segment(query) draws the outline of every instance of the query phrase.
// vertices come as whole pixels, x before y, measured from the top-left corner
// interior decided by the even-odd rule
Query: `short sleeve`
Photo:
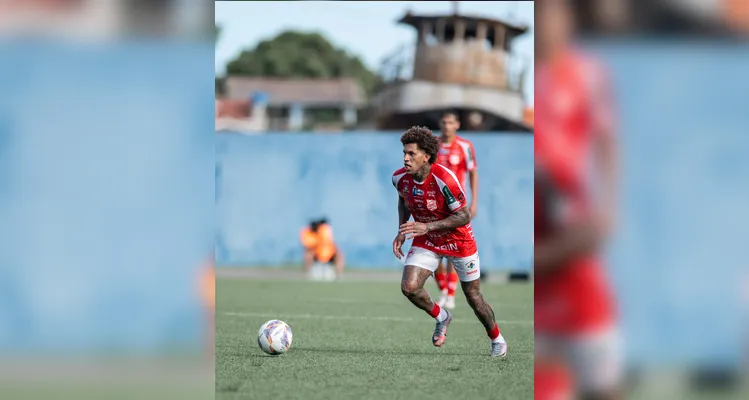
[[[466,164],[466,171],[471,172],[477,170],[477,163],[475,155],[475,150],[473,144],[469,142],[466,148],[466,158],[465,156]]]
[[[400,196],[401,194],[399,190],[398,192],[398,184],[403,177],[404,177],[406,173],[402,169],[395,172],[392,177],[392,184]]]
[[[466,204],[466,197],[461,186],[458,182],[454,174],[446,168],[442,167],[444,172],[440,174],[436,178],[445,202],[451,211],[455,211],[465,206]]]
[[[318,236],[323,242],[327,242],[330,243],[334,242],[333,237],[332,227],[330,225],[326,224],[322,224],[318,229]]]
[[[308,227],[306,227],[301,230],[300,235],[300,240],[302,244],[305,248],[311,248],[315,246],[317,241],[315,236]]]

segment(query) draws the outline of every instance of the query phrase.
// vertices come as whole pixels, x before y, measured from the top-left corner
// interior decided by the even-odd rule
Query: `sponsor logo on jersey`
[[[440,149],[440,153],[441,155],[445,155],[449,154],[450,151],[449,148],[443,147]]]
[[[469,270],[474,269],[476,265],[475,261],[471,261],[466,264],[466,268]]]
[[[434,190],[428,190],[427,193],[427,195],[431,197],[435,197],[436,193],[436,191]]]
[[[438,250],[449,251],[457,251],[459,250],[457,244],[453,243],[443,244],[445,245],[436,246],[435,244],[428,240],[426,240],[425,243],[428,247],[430,247],[434,248]]]
[[[416,187],[413,187],[412,195],[415,196],[422,196],[424,195],[424,191]]]
[[[455,198],[447,186],[445,186],[442,188],[442,192],[445,197],[448,204],[452,204],[456,202],[456,200]]]
[[[437,209],[437,204],[436,200],[430,199],[428,199],[426,203],[427,207],[430,211],[433,211]]]

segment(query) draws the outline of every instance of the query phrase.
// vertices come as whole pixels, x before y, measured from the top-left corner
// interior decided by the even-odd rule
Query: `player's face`
[[[444,115],[440,121],[440,125],[442,133],[449,136],[454,135],[460,127],[460,123],[456,117],[452,114]]]
[[[415,173],[426,164],[428,163],[429,159],[429,155],[422,150],[418,148],[417,144],[411,143],[403,146],[404,162],[404,166],[407,173],[411,174]]]
[[[557,49],[566,45],[571,39],[573,27],[573,20],[572,11],[567,0],[546,0],[540,8],[539,13],[539,22],[537,30],[537,37],[542,49],[553,50]]]

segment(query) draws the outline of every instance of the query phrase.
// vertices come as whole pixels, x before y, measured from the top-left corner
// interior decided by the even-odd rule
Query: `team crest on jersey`
[[[428,199],[426,202],[427,209],[431,211],[435,211],[437,208],[437,204],[436,200],[432,199]]]
[[[423,190],[420,189],[416,187],[413,187],[412,195],[415,196],[423,196],[424,194]]]
[[[452,165],[456,165],[459,164],[460,160],[460,159],[459,155],[454,154],[449,157],[449,161]]]
[[[408,186],[404,186],[402,190],[403,193],[408,193],[409,189],[409,187]]]

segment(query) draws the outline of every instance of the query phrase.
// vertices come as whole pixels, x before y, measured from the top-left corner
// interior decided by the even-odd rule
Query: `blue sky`
[[[394,23],[409,9],[414,13],[449,13],[452,9],[451,2],[386,1],[330,1],[276,2],[254,1],[220,1],[215,3],[215,20],[222,28],[222,34],[216,46],[215,62],[216,74],[223,74],[226,64],[244,49],[253,47],[261,40],[272,37],[285,30],[317,31],[323,34],[337,46],[360,56],[368,67],[377,70],[382,58],[401,45],[415,42],[416,32],[412,27]],[[534,10],[532,1],[501,2],[461,1],[459,7],[461,13],[499,18],[533,27]],[[532,67],[534,50],[533,34],[532,30],[514,42],[514,51],[523,56]],[[526,76],[525,93],[528,104],[533,104],[533,67]]]

